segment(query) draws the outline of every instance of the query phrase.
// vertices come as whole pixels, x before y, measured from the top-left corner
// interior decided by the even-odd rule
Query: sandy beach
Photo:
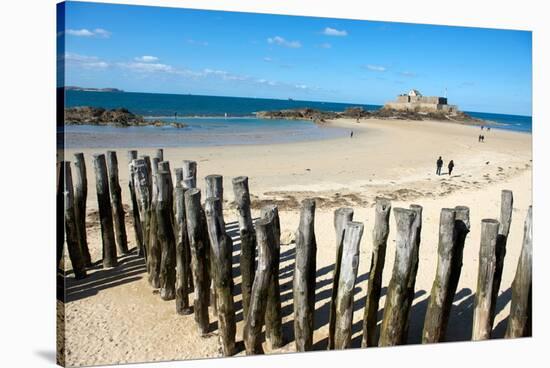
[[[198,161],[198,188],[204,188],[204,176],[211,174],[224,175],[224,213],[228,231],[234,239],[238,238],[231,183],[233,176],[248,175],[254,218],[265,203],[276,203],[279,207],[282,233],[293,233],[298,225],[300,200],[315,197],[317,205],[315,228],[318,250],[314,350],[327,350],[328,312],[335,254],[335,235],[333,225],[333,210],[343,206],[354,207],[354,219],[365,223],[365,230],[360,247],[360,263],[355,296],[352,347],[360,347],[364,303],[372,248],[371,240],[375,196],[390,197],[394,208],[418,204],[424,207],[419,266],[408,343],[420,343],[425,311],[437,264],[438,223],[441,207],[470,206],[471,231],[466,241],[462,273],[450,318],[447,341],[470,341],[474,294],[476,286],[481,219],[498,218],[500,211],[500,192],[504,189],[513,190],[514,209],[493,333],[494,337],[503,337],[510,305],[511,285],[519,255],[523,233],[523,222],[532,199],[532,135],[494,129],[484,131],[485,143],[478,143],[479,127],[440,122],[367,119],[360,121],[339,119],[328,123],[327,129],[334,127],[353,130],[353,137],[284,144],[175,148],[164,148],[164,159],[170,161],[172,172],[186,159]],[[211,315],[212,335],[200,339],[193,316],[176,315],[175,303],[162,301],[146,281],[143,260],[129,254],[115,269],[103,270],[97,265],[86,279],[78,281],[68,276],[65,330],[66,363],[71,366],[219,357],[215,316]],[[292,278],[294,263],[294,244],[283,244],[281,248],[280,278],[285,346],[271,353],[294,352],[292,296]],[[87,235],[93,261],[101,260],[101,243],[92,159],[92,153],[107,151],[94,149],[67,149],[65,160],[73,160],[74,152],[85,152],[88,176],[88,204]],[[125,207],[129,211],[128,172],[125,147],[112,147],[118,154],[120,181]],[[392,214],[382,287],[388,286],[395,253],[395,222]],[[242,312],[239,292],[235,297],[237,317],[237,342],[242,345]],[[130,249],[135,247],[133,228],[127,212],[127,228]],[[443,176],[435,175],[437,156],[444,159]],[[447,162],[452,159],[456,163],[452,176],[447,175]],[[152,154],[154,149],[138,149],[139,154]],[[383,296],[380,302],[379,323],[385,301]],[[235,286],[240,284],[240,277],[234,277]]]

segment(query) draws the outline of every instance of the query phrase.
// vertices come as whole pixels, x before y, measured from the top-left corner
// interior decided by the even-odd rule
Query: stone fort
[[[458,112],[458,109],[456,105],[449,105],[446,97],[424,96],[417,90],[414,89],[405,94],[398,95],[396,101],[392,101],[385,104],[383,107],[387,109],[402,110],[420,112],[443,112],[453,114]]]

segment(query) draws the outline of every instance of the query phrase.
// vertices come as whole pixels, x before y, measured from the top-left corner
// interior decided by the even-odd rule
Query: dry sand
[[[531,168],[531,135],[497,130],[484,131],[485,143],[478,143],[479,127],[435,122],[368,120],[360,122],[339,120],[330,124],[354,130],[354,137],[320,141],[259,146],[198,147],[165,149],[163,158],[170,161],[173,170],[185,159],[197,160],[198,164],[199,187],[203,188],[203,177],[209,174],[223,174],[225,182],[225,218],[230,234],[237,240],[236,217],[230,203],[233,198],[230,179],[239,175],[249,175],[255,217],[263,203],[279,203],[282,232],[295,232],[299,218],[299,202],[306,197],[317,197],[315,228],[318,246],[314,350],[326,350],[328,327],[328,306],[335,253],[335,236],[332,223],[334,208],[351,205],[355,210],[354,219],[365,223],[365,230],[361,244],[360,261],[354,306],[353,347],[360,347],[364,301],[372,248],[371,241],[375,196],[382,195],[391,198],[393,207],[406,207],[414,203],[424,206],[420,261],[408,343],[419,343],[426,307],[436,268],[439,213],[442,207],[469,206],[472,226],[464,251],[464,265],[448,328],[447,341],[470,340],[477,271],[481,218],[499,218],[500,190],[509,188],[514,194],[514,209],[493,335],[503,337],[511,296],[510,286],[514,275],[522,240],[524,218],[532,201]],[[220,357],[215,327],[217,319],[211,315],[213,335],[200,339],[193,317],[176,315],[174,301],[163,302],[147,283],[143,261],[131,255],[121,260],[121,265],[114,269],[104,271],[97,265],[87,278],[77,282],[69,275],[67,283],[65,362],[69,365],[84,365]],[[292,305],[292,282],[294,247],[293,243],[281,247],[280,275],[286,345],[273,353],[294,351]],[[101,260],[101,248],[91,150],[67,150],[66,159],[71,160],[75,151],[85,152],[89,180],[87,233],[93,261]],[[382,286],[388,286],[395,250],[395,226],[393,214]],[[121,183],[124,203],[129,204],[126,148],[112,148],[118,151]],[[435,176],[435,161],[440,154],[444,160],[443,174],[449,159],[453,159],[456,165],[452,175]],[[242,345],[242,314],[240,292],[235,297],[238,324],[237,341]],[[133,230],[127,213],[129,248],[135,247]],[[139,149],[139,154],[153,154],[153,149]],[[236,291],[240,291],[240,277],[235,278]],[[380,302],[379,322],[384,302],[384,296]],[[234,264],[236,276],[239,264]]]

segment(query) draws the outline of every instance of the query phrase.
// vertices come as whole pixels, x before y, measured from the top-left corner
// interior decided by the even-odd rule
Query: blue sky
[[[67,2],[65,13],[65,32],[57,37],[65,43],[65,84],[87,87],[113,87],[135,92],[193,94],[293,99],[371,104],[381,104],[412,88],[418,89],[425,95],[444,95],[446,89],[450,103],[457,104],[462,110],[527,115],[531,115],[532,83],[532,32],[337,19],[194,10],[185,9],[73,2]]]

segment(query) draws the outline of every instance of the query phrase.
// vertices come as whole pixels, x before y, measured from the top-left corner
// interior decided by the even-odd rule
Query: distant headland
[[[79,91],[98,92],[124,92],[123,90],[115,88],[93,88],[74,86],[67,86],[66,85],[65,90]]]

